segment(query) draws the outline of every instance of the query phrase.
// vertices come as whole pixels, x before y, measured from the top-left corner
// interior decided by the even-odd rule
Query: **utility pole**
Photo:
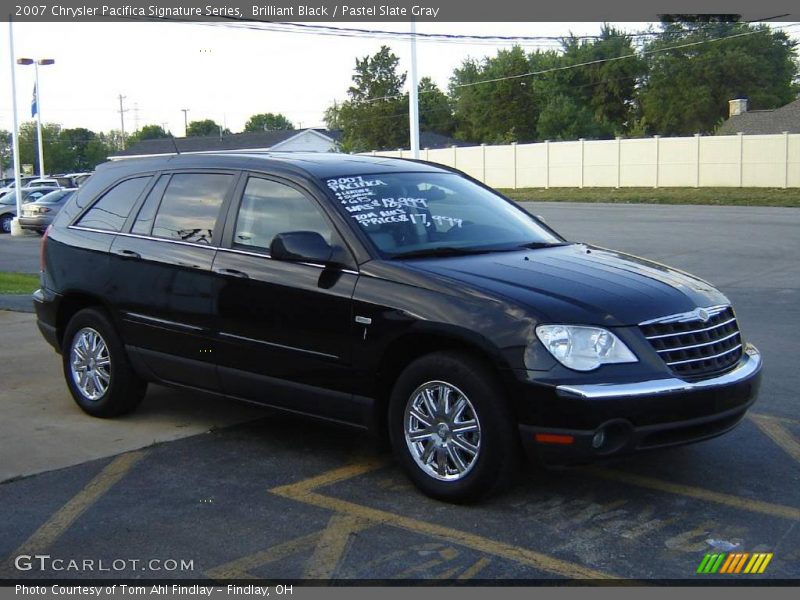
[[[184,113],[185,136],[186,138],[188,135],[188,114],[189,110],[188,108],[184,108],[180,110]]]
[[[139,129],[139,111],[138,102],[136,102],[135,101],[133,110],[134,114],[134,131],[138,131]]]
[[[126,97],[119,93],[118,99],[119,97],[119,110],[121,122],[122,149],[124,150],[126,145],[125,140],[124,114],[128,109],[123,109],[123,101]]]
[[[419,159],[419,118],[417,68],[416,43],[416,24],[413,18],[411,21],[411,67],[410,72],[411,78],[409,96],[409,115],[410,137],[410,149],[412,154],[412,158]]]

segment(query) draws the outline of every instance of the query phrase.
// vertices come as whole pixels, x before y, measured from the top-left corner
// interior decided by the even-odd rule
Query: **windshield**
[[[382,254],[393,257],[477,253],[560,244],[565,242],[540,225],[528,214],[496,194],[455,173],[414,173],[371,174],[325,179],[326,184],[340,209],[360,227]]]

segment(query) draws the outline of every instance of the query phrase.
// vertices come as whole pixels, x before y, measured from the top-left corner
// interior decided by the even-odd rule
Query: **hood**
[[[409,267],[505,297],[524,305],[544,321],[620,326],[634,325],[647,320],[704,307],[729,303],[724,295],[705,281],[667,266],[623,253],[581,244],[573,244],[540,249],[407,261]]]

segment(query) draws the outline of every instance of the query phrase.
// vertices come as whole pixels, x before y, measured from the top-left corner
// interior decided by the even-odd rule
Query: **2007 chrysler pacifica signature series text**
[[[34,298],[40,332],[62,354],[67,387],[82,410],[104,418],[135,409],[150,382],[200,389],[368,429],[390,439],[397,460],[417,486],[433,497],[460,502],[486,494],[510,480],[521,451],[553,465],[707,439],[732,429],[755,400],[761,376],[761,353],[744,339],[728,299],[707,282],[666,266],[605,249],[568,241],[510,201],[459,171],[418,161],[329,154],[221,153],[121,160],[106,164],[65,204],[42,243],[42,280]]]

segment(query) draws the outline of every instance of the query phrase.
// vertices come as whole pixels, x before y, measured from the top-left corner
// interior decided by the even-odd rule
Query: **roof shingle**
[[[734,135],[740,132],[749,135],[779,134],[784,132],[795,133],[800,133],[800,98],[778,109],[750,111],[727,119],[716,131],[716,135]]]

